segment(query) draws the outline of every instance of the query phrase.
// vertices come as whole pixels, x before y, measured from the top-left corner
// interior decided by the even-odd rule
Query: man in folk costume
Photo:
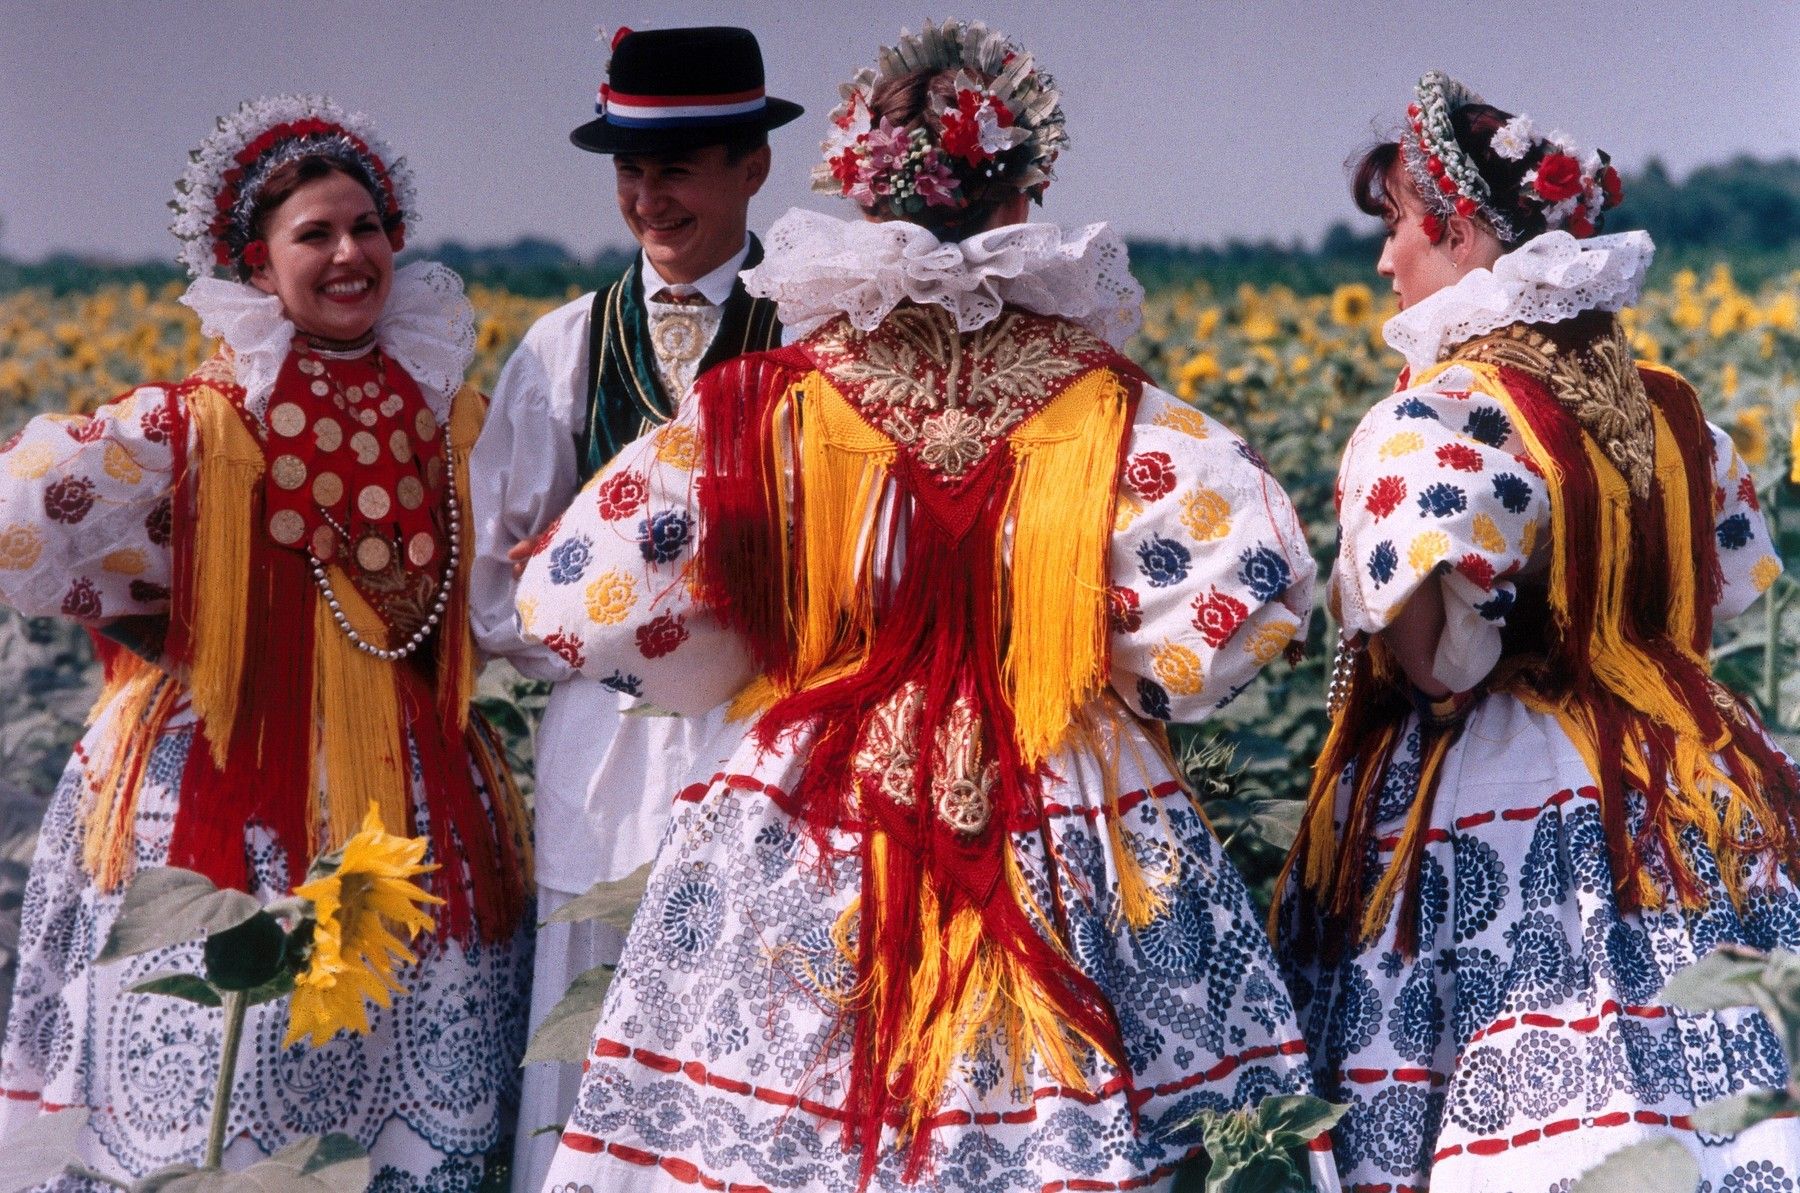
[[[525,644],[514,612],[515,558],[559,516],[582,485],[624,445],[668,419],[695,378],[718,362],[779,345],[781,332],[773,302],[748,296],[737,274],[762,260],[761,244],[747,232],[747,208],[770,171],[767,132],[800,116],[799,105],[766,95],[760,46],[748,30],[717,27],[618,32],[593,119],[570,134],[576,147],[613,156],[620,213],[642,251],[611,287],[583,295],[538,320],[500,374],[490,418],[471,459],[476,546],[471,599],[476,636],[484,652],[508,658],[523,674],[555,683],[536,743],[540,919],[599,881],[621,879],[652,859],[675,789],[718,728],[721,715],[682,719],[639,706],[639,681],[625,671],[594,679],[576,674],[583,661],[574,643]],[[624,936],[606,924],[552,924],[540,930],[531,1016],[533,1031],[581,971],[616,960]],[[556,1135],[531,1133],[567,1118],[581,1075],[574,1065],[540,1065],[526,1071],[515,1165],[515,1189],[536,1190],[555,1150]]]

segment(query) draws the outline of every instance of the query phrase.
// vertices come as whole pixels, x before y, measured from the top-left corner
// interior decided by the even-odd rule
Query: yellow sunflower
[[[422,906],[444,902],[410,880],[438,866],[420,864],[426,848],[426,839],[398,837],[385,832],[378,811],[372,803],[359,831],[346,841],[336,871],[295,888],[294,894],[312,903],[316,923],[308,967],[295,978],[286,1044],[305,1038],[316,1048],[342,1028],[365,1034],[370,1029],[365,1008],[367,998],[386,1008],[393,993],[405,993],[394,977],[397,966],[418,960],[404,940],[435,928],[435,920]]]

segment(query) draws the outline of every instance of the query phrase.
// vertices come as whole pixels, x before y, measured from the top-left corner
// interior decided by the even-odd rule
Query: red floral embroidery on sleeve
[[[1365,502],[1366,509],[1378,520],[1387,517],[1405,498],[1408,489],[1402,477],[1389,475],[1379,478],[1371,488]]]
[[[1114,633],[1136,633],[1142,626],[1142,615],[1139,595],[1132,589],[1120,586],[1112,586],[1108,592],[1109,620]]]
[[[602,518],[611,521],[621,520],[638,512],[645,504],[648,498],[648,490],[643,478],[635,473],[627,471],[618,473],[602,482],[597,493],[599,512]]]
[[[689,633],[681,617],[673,614],[663,614],[636,630],[635,637],[639,651],[646,658],[659,658],[671,653],[687,640]]]
[[[92,509],[96,499],[95,482],[84,476],[68,476],[53,483],[44,490],[44,507],[47,516],[55,521],[73,525],[82,521]]]
[[[572,667],[578,669],[584,665],[585,657],[578,640],[557,630],[543,638],[543,644],[562,658]]]
[[[1455,470],[1469,472],[1478,472],[1482,470],[1483,460],[1479,452],[1465,444],[1459,443],[1447,443],[1438,448],[1436,455],[1440,465]]]
[[[1225,643],[1248,616],[1248,610],[1244,603],[1220,591],[1215,587],[1195,599],[1193,625],[1207,644],[1217,649]]]
[[[91,443],[97,441],[104,435],[106,427],[100,420],[90,417],[85,417],[75,422],[64,424],[64,431],[78,443]]]
[[[1468,553],[1458,560],[1456,570],[1484,590],[1490,589],[1495,578],[1495,569],[1489,560],[1477,553]]]
[[[61,612],[70,617],[86,619],[96,619],[102,615],[102,606],[99,594],[95,586],[86,576],[75,578],[61,604]]]
[[[1740,479],[1738,487],[1738,495],[1740,502],[1749,507],[1750,510],[1755,511],[1761,508],[1754,480],[1748,473]]]
[[[1170,493],[1176,485],[1176,475],[1171,457],[1164,452],[1150,451],[1132,456],[1127,460],[1123,475],[1124,482],[1136,496],[1146,502],[1154,501]]]

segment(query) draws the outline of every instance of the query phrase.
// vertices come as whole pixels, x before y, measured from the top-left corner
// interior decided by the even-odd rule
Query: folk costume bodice
[[[1434,673],[1467,701],[1503,692],[1557,718],[1588,761],[1600,800],[1620,906],[1630,911],[1656,901],[1653,866],[1668,866],[1682,901],[1702,898],[1680,837],[1696,830],[1719,855],[1800,864],[1800,807],[1793,774],[1748,706],[1712,679],[1708,658],[1714,617],[1739,613],[1780,571],[1756,512],[1755,486],[1726,436],[1707,424],[1693,388],[1672,371],[1635,362],[1614,313],[1636,297],[1650,253],[1642,232],[1582,241],[1552,232],[1396,318],[1388,338],[1410,358],[1398,392],[1365,416],[1347,449],[1339,480],[1340,552],[1330,597],[1347,633],[1370,636],[1368,650],[1356,656],[1315,783],[1311,812],[1292,859],[1310,892],[1354,932],[1374,933],[1400,895],[1401,948],[1409,948],[1419,860],[1439,767],[1462,727],[1456,711],[1422,713],[1423,775],[1395,860],[1378,881],[1363,874],[1380,799],[1374,780],[1420,705],[1378,634],[1424,582],[1440,583],[1447,617]],[[1360,777],[1347,812],[1337,806],[1337,778],[1352,764]],[[1644,798],[1642,832],[1627,831],[1627,791]],[[1724,882],[1735,900],[1756,867],[1731,867]],[[1736,827],[1747,812],[1762,832],[1741,840]],[[1334,841],[1333,816],[1347,819]]]
[[[782,330],[774,303],[747,293],[741,280],[735,281],[722,305],[700,312],[654,301],[646,292],[644,268],[636,258],[616,282],[595,294],[589,319],[586,400],[576,431],[576,462],[582,482],[591,477],[627,443],[671,417],[688,384],[714,366],[740,355],[770,349],[780,345]],[[754,268],[764,256],[760,242],[752,235],[742,266]]]
[[[391,832],[413,832],[415,799],[426,799],[436,856],[466,859],[467,873],[445,869],[433,880],[447,903],[442,926],[456,938],[508,934],[522,908],[527,858],[519,801],[498,748],[468,711],[476,660],[467,625],[466,542],[466,461],[486,404],[443,359],[451,349],[428,352],[424,386],[398,358],[420,352],[400,334],[348,359],[314,349],[251,296],[231,294],[255,315],[225,314],[202,293],[197,305],[225,348],[178,385],[142,387],[67,432],[79,446],[37,483],[86,486],[118,515],[137,507],[142,530],[93,568],[78,548],[45,550],[39,568],[80,570],[62,581],[94,595],[71,611],[106,634],[107,705],[123,728],[96,773],[88,830],[87,863],[104,888],[129,876],[135,791],[170,719],[190,715],[197,721],[171,840],[170,863],[200,870],[222,885],[246,885],[246,830],[254,822],[272,834],[297,882],[314,856],[347,838],[373,803]],[[139,577],[121,589],[109,573],[130,567]],[[417,278],[396,285],[403,310]],[[494,806],[489,813],[475,787],[478,773]]]

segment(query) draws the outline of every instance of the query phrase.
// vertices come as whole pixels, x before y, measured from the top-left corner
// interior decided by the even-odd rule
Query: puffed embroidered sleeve
[[[1133,709],[1154,719],[1194,722],[1229,701],[1304,628],[1311,611],[1314,564],[1293,505],[1253,450],[1224,426],[1160,390],[1147,388],[1140,404],[1121,476],[1110,562],[1113,684]]]
[[[1500,659],[1502,627],[1516,597],[1514,576],[1541,565],[1550,511],[1546,486],[1527,458],[1523,442],[1498,400],[1477,388],[1475,374],[1458,365],[1377,404],[1365,415],[1347,446],[1338,482],[1340,542],[1330,590],[1335,613],[1349,632],[1375,633],[1390,625],[1409,598],[1434,576],[1441,583],[1447,620],[1432,668],[1436,678],[1454,691],[1466,691],[1480,682]]]
[[[43,415],[33,419],[0,450],[0,599],[27,616],[63,615],[94,624],[121,616],[165,613],[171,584],[171,532],[176,438],[190,433],[180,400],[165,388],[146,386],[123,396],[89,416]]]
[[[536,322],[501,371],[487,418],[470,459],[470,495],[476,550],[470,573],[470,616],[475,639],[485,654],[504,657],[529,678],[557,682],[572,674],[563,656],[523,638],[515,612],[516,583],[508,551],[540,534],[569,503],[579,482],[570,417],[573,397],[584,382],[587,298],[565,305]]]
[[[688,401],[672,421],[628,446],[577,495],[534,554],[518,586],[518,610],[523,635],[555,651],[579,672],[677,713],[696,716],[728,700],[752,677],[753,667],[738,637],[694,601],[691,584],[700,512],[695,496],[697,402]]]
[[[1714,610],[1715,619],[1726,620],[1742,615],[1784,570],[1759,507],[1755,478],[1725,431],[1709,423],[1714,442],[1715,507],[1715,535],[1724,583]]]

